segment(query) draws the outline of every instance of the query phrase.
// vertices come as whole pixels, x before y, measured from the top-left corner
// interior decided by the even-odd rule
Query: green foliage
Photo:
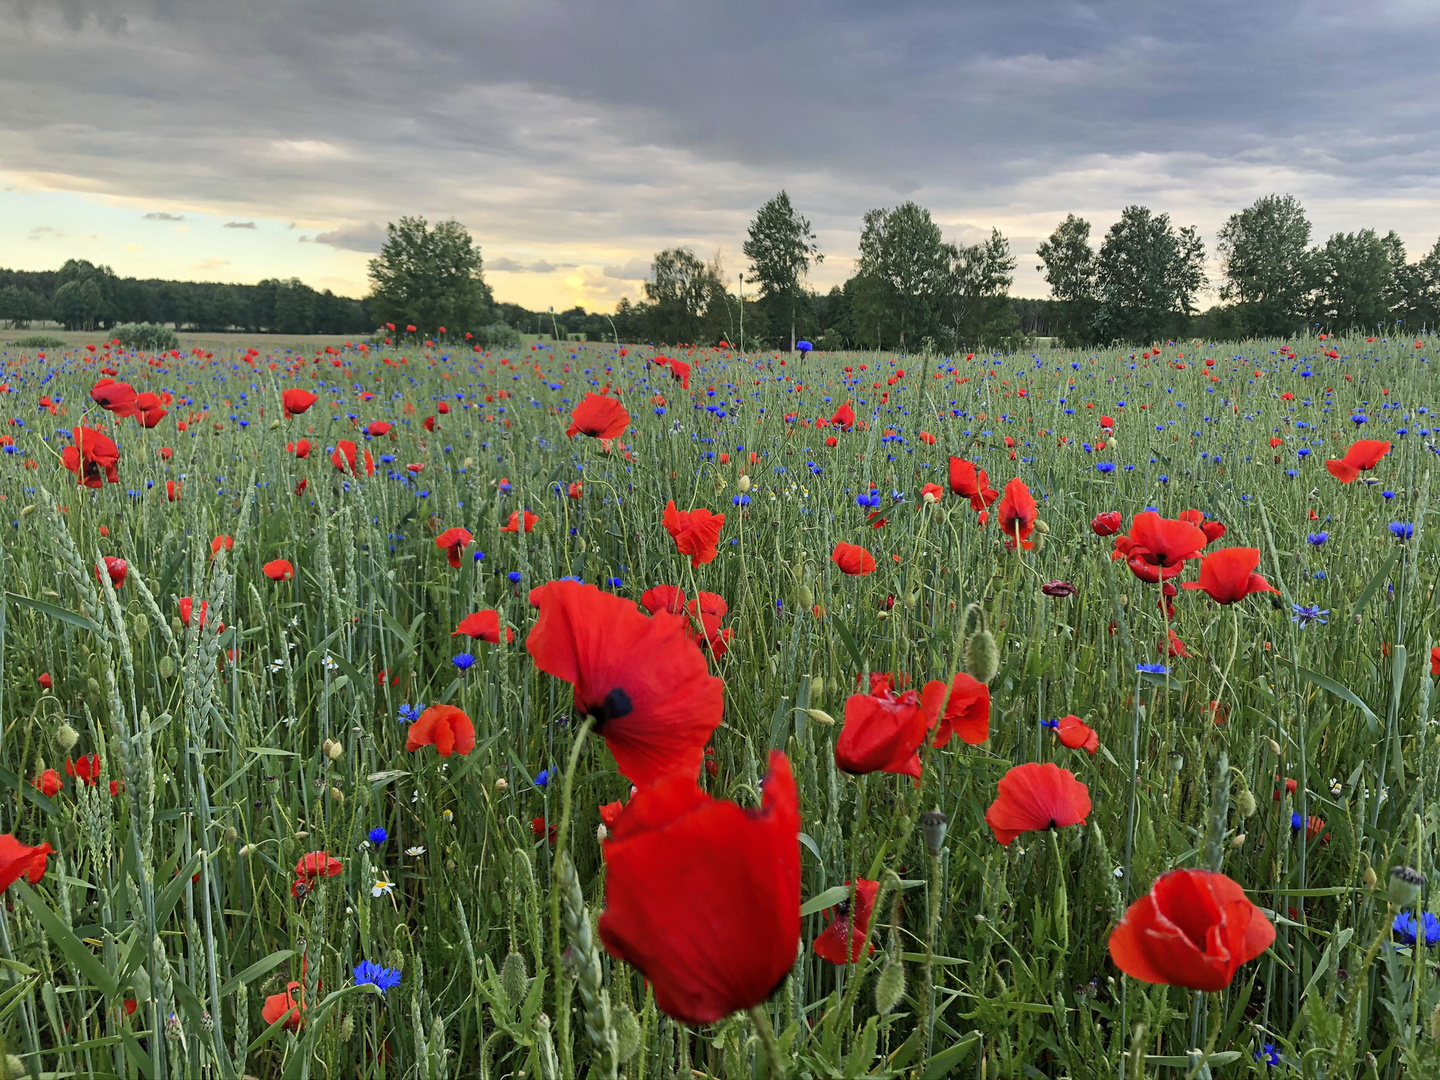
[[[1096,294],[1095,333],[1098,341],[1149,344],[1172,337],[1192,311],[1195,297],[1203,283],[1203,246],[1194,227],[1174,228],[1168,215],[1135,205],[1123,209],[1120,219],[1108,231],[1096,260]]]
[[[148,352],[157,352],[178,349],[179,341],[177,334],[168,327],[155,323],[131,323],[114,327],[108,333],[111,338],[119,341],[124,348]]]
[[[879,341],[886,326],[895,326],[900,351],[935,333],[943,300],[950,282],[951,254],[929,212],[910,200],[891,210],[873,209],[864,213],[857,276],[862,282],[864,316],[857,316],[860,335]]]
[[[465,228],[454,220],[441,221],[431,228],[423,217],[404,217],[387,225],[387,238],[378,257],[369,262],[369,274],[373,290],[367,306],[376,322],[389,322],[402,329],[412,324],[422,334],[435,334],[441,326],[454,333],[488,323],[493,297],[484,280],[482,255]]]
[[[1231,216],[1219,230],[1217,251],[1226,280],[1219,293],[1222,299],[1236,303],[1235,316],[1242,337],[1287,336],[1302,327],[1306,317],[1307,265],[1310,224],[1300,203],[1293,195],[1271,195],[1261,197],[1251,206]]]
[[[790,324],[790,349],[794,348],[796,337],[796,315],[802,293],[802,284],[812,261],[818,263],[824,261],[809,222],[795,210],[786,192],[782,190],[762,206],[750,224],[742,250],[750,265],[751,280],[759,283],[763,302]]]
[[[1309,260],[1312,295],[1310,316],[1315,323],[1336,331],[1384,332],[1392,323],[1396,308],[1402,306],[1399,294],[1403,289],[1404,247],[1393,231],[1382,238],[1373,228],[1351,233],[1334,233],[1321,248],[1312,249]]]
[[[722,272],[718,258],[707,265],[686,246],[656,252],[652,264],[651,277],[643,286],[650,305],[646,318],[650,338],[656,342],[670,344],[691,344],[718,338],[730,321],[727,296],[722,280]]]
[[[21,349],[52,349],[65,347],[65,341],[52,335],[40,334],[32,334],[9,341],[10,346]]]
[[[1053,330],[1063,346],[1076,347],[1090,340],[1095,311],[1095,255],[1089,244],[1091,224],[1073,214],[1069,214],[1046,240],[1037,246],[1036,253],[1042,264],[1035,269],[1042,270],[1058,307]]]

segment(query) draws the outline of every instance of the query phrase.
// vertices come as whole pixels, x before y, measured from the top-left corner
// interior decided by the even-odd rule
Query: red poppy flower
[[[1227,528],[1223,523],[1213,520],[1206,520],[1204,513],[1196,508],[1181,512],[1177,517],[1178,520],[1185,521],[1199,528],[1205,535],[1207,542],[1213,542],[1223,537],[1227,533]]]
[[[839,427],[844,431],[852,431],[855,420],[855,414],[850,401],[848,400],[838,408],[830,419],[830,423]]]
[[[987,810],[985,818],[997,841],[1006,846],[1023,832],[1083,824],[1092,807],[1087,787],[1070,772],[1050,763],[1026,763],[1010,769],[997,785],[997,798]]]
[[[576,712],[594,717],[620,772],[642,787],[673,771],[696,777],[706,741],[722,719],[723,682],[711,674],[684,617],[663,611],[648,617],[622,598],[576,582],[555,581],[534,589],[529,597],[540,613],[525,642],[537,668],[572,684]]]
[[[181,496],[181,484],[173,480],[166,480],[166,493],[167,501],[171,502],[175,502],[179,500]]]
[[[625,809],[625,804],[618,800],[599,806],[599,815],[604,826],[611,829]]]
[[[286,451],[293,454],[298,459],[304,459],[308,457],[311,449],[311,444],[309,440],[305,439],[300,440],[286,444]]]
[[[630,415],[620,402],[612,398],[588,392],[572,412],[571,421],[566,433],[571,439],[577,434],[608,440],[619,438],[629,426]]]
[[[675,541],[677,550],[682,556],[687,555],[692,558],[692,568],[712,562],[718,554],[718,538],[725,519],[725,514],[714,514],[704,507],[682,512],[677,510],[674,501],[669,500],[663,516],[663,525]]]
[[[37,676],[37,682],[43,690],[51,690],[53,683],[51,675],[47,672]]]
[[[912,776],[918,782],[922,769],[918,751],[937,715],[946,689],[943,682],[933,681],[924,686],[923,694],[908,690],[898,694],[885,682],[872,684],[872,693],[851,695],[846,701],[843,727],[834,747],[837,767],[850,774],[865,774],[877,771]]]
[[[973,510],[980,511],[992,504],[1000,495],[989,486],[988,475],[973,462],[953,456],[949,460],[949,485],[952,492],[958,496],[969,499]]]
[[[357,452],[363,460],[364,471],[367,476],[374,474],[374,462],[368,448],[361,453],[355,443],[350,440],[339,440],[331,454],[331,460],[336,469],[353,476],[358,476],[357,467]]]
[[[521,511],[513,511],[506,525],[502,526],[499,531],[513,533],[519,533],[521,526]],[[524,514],[524,531],[528,533],[532,532],[538,520],[538,516],[525,509]]]
[[[294,567],[290,561],[283,559],[276,559],[265,563],[262,567],[262,571],[267,578],[274,581],[288,580],[294,578]]]
[[[75,777],[81,782],[89,786],[96,786],[101,775],[102,769],[101,761],[98,753],[87,756],[82,755],[79,759],[67,759],[65,769],[66,775]]]
[[[538,838],[543,837],[547,838],[548,842],[553,845],[558,837],[558,826],[548,825],[544,816],[535,816],[530,822],[532,834]]]
[[[462,527],[453,527],[436,536],[435,545],[446,552],[449,565],[453,568],[459,568],[461,564],[460,554],[462,549],[471,542],[472,536],[470,532]]]
[[[138,394],[129,384],[106,377],[99,380],[92,388],[90,398],[117,417],[123,419],[134,415],[139,411]]]
[[[262,1008],[262,1017],[267,1025],[272,1025],[285,1018],[284,1029],[294,1031],[299,1030],[303,1024],[302,1016],[304,1007],[302,983],[295,981],[290,981],[283,992],[268,996]]]
[[[391,434],[394,425],[389,422],[381,421],[374,421],[367,426],[366,430],[366,434],[371,437],[382,437]]]
[[[213,559],[219,553],[222,548],[228,552],[233,550],[234,542],[233,536],[227,535],[219,535],[212,540],[211,547],[211,555]]]
[[[1101,537],[1107,537],[1119,532],[1122,522],[1122,514],[1118,511],[1108,511],[1096,515],[1092,520],[1091,527],[1095,535]]]
[[[47,797],[53,797],[63,788],[63,781],[60,775],[54,768],[43,770],[41,775],[32,781],[32,786],[38,790]]]
[[[880,882],[862,878],[855,883],[853,911],[848,899],[832,909],[832,920],[813,942],[813,950],[816,955],[833,964],[842,965],[859,961],[868,932]],[[871,942],[866,954],[873,954],[875,945]]]
[[[692,618],[700,624],[701,630],[695,637],[698,644],[707,649],[717,658],[725,656],[734,632],[729,628],[721,628],[721,622],[728,612],[728,603],[717,593],[701,591],[696,599],[690,602],[688,609]]]
[[[954,676],[943,712],[940,717],[933,742],[934,747],[945,747],[953,735],[957,735],[965,744],[978,745],[988,739],[991,702],[989,687],[961,671]]]
[[[1113,558],[1126,560],[1133,574],[1142,581],[1153,584],[1180,574],[1185,561],[1199,557],[1200,551],[1209,541],[1201,530],[1188,522],[1163,518],[1156,511],[1143,511],[1133,517],[1130,532],[1116,536]]]
[[[307,411],[318,399],[318,395],[302,389],[290,388],[283,391],[282,396],[282,406],[284,415],[287,419]]]
[[[464,635],[498,645],[500,637],[500,620],[498,611],[494,609],[486,609],[466,616],[458,625],[451,636]],[[506,642],[512,642],[515,636],[513,628],[505,627]]]
[[[1029,549],[1034,546],[1029,539],[1038,518],[1038,508],[1032,495],[1023,481],[1016,477],[1008,482],[996,511],[996,521],[1004,535],[1007,546],[1013,548],[1017,540],[1022,548]]]
[[[1265,578],[1254,571],[1260,560],[1260,549],[1247,547],[1231,547],[1206,554],[1201,561],[1199,581],[1182,583],[1182,588],[1189,590],[1203,590],[1218,603],[1227,605],[1235,603],[1256,592],[1279,592]]]
[[[342,861],[331,856],[324,849],[303,855],[295,865],[293,872],[297,881],[309,883],[326,878],[338,876],[344,870]],[[292,894],[296,891],[292,888]]]
[[[679,615],[685,611],[687,603],[685,593],[679,587],[670,585],[659,585],[646,590],[642,595],[640,602],[652,615],[664,611]]]
[[[32,847],[22,844],[13,834],[0,834],[0,892],[7,890],[17,880],[23,876],[32,885],[37,884],[43,877],[46,871],[49,854],[54,853],[54,849],[47,843]],[[798,865],[797,861],[797,893],[798,889]]]
[[[764,1001],[784,980],[795,960],[800,940],[800,818],[794,781],[785,754],[772,750],[760,809],[746,809],[703,793],[689,774],[674,774],[635,794],[603,848],[606,865],[606,905],[597,928],[607,951],[638,969],[651,984],[660,1010],[685,1024],[709,1024]]]
[[[76,475],[78,483],[84,486],[98,489],[106,482],[119,483],[118,470],[119,448],[109,437],[96,429],[80,425],[75,428],[73,434],[74,445],[65,447],[62,453],[62,465]]]
[[[1082,749],[1093,755],[1097,752],[1099,745],[1098,733],[1076,715],[1065,715],[1057,721],[1056,734],[1061,744],[1071,749]]]
[[[1326,461],[1326,469],[1341,482],[1347,484],[1355,480],[1361,472],[1373,470],[1392,447],[1390,442],[1379,440],[1358,440],[1351,445],[1342,459]]]
[[[152,392],[140,393],[137,399],[139,410],[137,414],[137,419],[141,426],[148,429],[154,429],[169,412],[164,408],[160,397]]]
[[[114,588],[119,588],[124,585],[128,572],[128,565],[125,560],[117,557],[106,556],[102,559],[106,576],[108,576]],[[100,571],[97,566],[97,582],[100,578]]]
[[[944,490],[939,485],[932,483],[926,483],[921,490],[921,502],[938,503],[943,500]]]
[[[678,359],[672,359],[669,365],[672,378],[681,383],[682,389],[688,390],[691,370],[690,365]]]
[[[1243,888],[1221,872],[1195,869],[1177,869],[1161,875],[1153,884],[1149,893],[1132,904],[1109,937],[1110,956],[1123,972],[1142,981],[1216,993],[1228,986],[1239,966],[1261,955],[1275,940],[1275,928],[1261,910],[1246,897]]]
[[[862,546],[838,541],[832,552],[831,559],[844,574],[852,576],[861,576],[871,574],[876,568],[876,562],[872,554]]]
[[[423,746],[434,745],[439,755],[447,757],[454,753],[467,756],[473,749],[476,743],[474,726],[467,714],[458,708],[444,704],[430,706],[410,725],[406,746],[407,751],[414,752]]]
[[[1440,646],[1431,647],[1430,656],[1430,675],[1433,677],[1440,676]]]

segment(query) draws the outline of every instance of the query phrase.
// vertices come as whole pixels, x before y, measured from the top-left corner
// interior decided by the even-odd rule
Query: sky
[[[610,309],[621,296],[639,299],[653,252],[677,244],[721,260],[731,278],[746,269],[740,248],[754,211],[782,187],[812,223],[825,257],[810,278],[822,290],[851,275],[863,212],[912,199],[929,208],[949,240],[973,243],[998,226],[1019,258],[1014,294],[1045,296],[1034,248],[1069,211],[1088,219],[1096,242],[1128,203],[1141,203],[1201,229],[1211,250],[1224,218],[1269,192],[1293,192],[1307,208],[1317,237],[1368,227],[1399,232],[1414,259],[1440,237],[1440,68],[1440,5],[1431,0],[1211,0],[1181,4],[1147,0],[888,0],[728,0],[717,4],[625,0],[0,0],[0,267],[47,270],[73,257],[109,264],[119,275],[238,282],[281,276],[358,297],[387,223],[406,213],[461,221],[480,244],[496,298],[535,307]]]

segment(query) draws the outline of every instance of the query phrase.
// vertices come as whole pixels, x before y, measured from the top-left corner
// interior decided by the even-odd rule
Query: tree
[[[742,251],[750,263],[750,277],[760,284],[762,301],[788,314],[792,352],[796,341],[795,325],[797,308],[803,292],[802,285],[812,260],[818,264],[823,260],[809,222],[795,210],[786,192],[782,191],[762,206],[751,223]]]
[[[490,288],[484,281],[482,256],[467,230],[458,221],[448,220],[429,227],[424,217],[404,217],[387,225],[387,239],[379,256],[368,263],[373,292],[367,304],[373,319],[401,326],[414,325],[421,333],[434,334],[441,325],[452,331],[461,331],[488,323],[493,300]]]
[[[0,287],[0,322],[5,322],[11,329],[23,329],[28,327],[30,322],[41,317],[46,306],[42,298],[32,291],[13,284]]]
[[[293,334],[307,334],[312,333],[316,309],[316,293],[297,279],[291,279],[280,283],[276,293],[274,313],[274,329],[276,333]]]
[[[949,282],[952,249],[944,243],[939,227],[933,221],[929,211],[910,200],[892,210],[872,209],[864,215],[860,245],[859,276],[866,278],[868,295],[878,284],[881,296],[866,295],[867,301],[879,300],[897,325],[899,349],[934,333],[937,323],[937,314]]]
[[[993,345],[1014,333],[1019,324],[1007,293],[1013,282],[1017,260],[1011,253],[1008,241],[998,229],[992,229],[991,236],[981,243],[965,246],[949,246],[950,276],[948,287],[948,303],[951,329],[957,344]]]
[[[687,246],[659,251],[653,258],[651,276],[644,284],[645,294],[652,304],[649,320],[653,340],[671,344],[696,342],[700,335],[702,320],[716,298],[717,292],[723,295],[723,285],[719,282],[716,264],[707,265]]]
[[[1235,302],[1237,319],[1247,336],[1285,336],[1302,326],[1306,313],[1307,248],[1310,241],[1311,228],[1301,204],[1293,195],[1271,195],[1260,198],[1251,206],[1231,216],[1219,230],[1217,250],[1226,281],[1220,290],[1220,299]]]
[[[1408,312],[1407,319],[1417,327],[1425,326],[1434,329],[1440,322],[1440,240],[1436,240],[1435,246],[1411,268],[1407,301]]]
[[[1107,233],[1096,263],[1097,304],[1095,326],[1099,340],[1144,343],[1159,340],[1180,329],[1183,319],[1193,311],[1195,297],[1205,280],[1203,271],[1204,247],[1194,227],[1175,229],[1166,213],[1157,214],[1145,207],[1131,205]]]
[[[1355,329],[1373,330],[1390,322],[1394,293],[1396,247],[1389,237],[1381,238],[1372,228],[1353,233],[1334,233],[1322,248],[1313,248],[1310,256],[1311,316],[1315,322],[1340,331]],[[1403,244],[1398,253],[1403,267]]]
[[[1051,235],[1037,247],[1037,255],[1043,264],[1035,268],[1043,271],[1057,307],[1055,328],[1063,346],[1076,347],[1090,340],[1095,310],[1095,290],[1096,268],[1095,255],[1089,243],[1091,227],[1089,222],[1072,214],[1068,214]]]

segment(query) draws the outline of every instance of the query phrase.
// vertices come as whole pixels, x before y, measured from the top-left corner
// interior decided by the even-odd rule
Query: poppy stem
[[[767,1063],[769,1077],[773,1080],[778,1080],[786,1075],[786,1063],[780,1048],[766,1006],[762,1003],[751,1007],[748,1011],[752,1024],[761,1043]]]
[[[567,850],[574,776],[586,738],[594,724],[594,717],[587,716],[576,732],[563,782],[561,820],[556,836],[555,850],[558,855],[552,861],[552,881],[550,895],[552,942],[552,969],[556,991],[556,1044],[560,1055],[563,1075],[574,1075],[569,1029],[569,988],[561,967],[562,937],[560,906],[563,884],[561,880],[558,854]]]

